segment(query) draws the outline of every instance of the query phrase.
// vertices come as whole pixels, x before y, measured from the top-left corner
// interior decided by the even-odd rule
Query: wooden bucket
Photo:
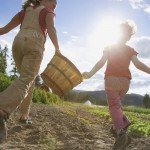
[[[60,96],[64,96],[68,91],[72,89],[76,86],[82,82],[83,78],[80,72],[73,63],[64,56],[59,54],[55,55],[54,56],[50,62],[47,66],[43,73],[42,72],[41,76],[44,82],[53,92],[54,93]]]

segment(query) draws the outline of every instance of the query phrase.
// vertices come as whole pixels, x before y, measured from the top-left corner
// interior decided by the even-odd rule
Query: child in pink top
[[[128,146],[129,142],[130,144],[130,139],[127,133],[127,129],[128,127],[131,123],[123,113],[121,107],[121,100],[123,97],[127,92],[129,88],[131,78],[131,74],[129,68],[130,62],[132,61],[136,68],[149,74],[150,74],[150,68],[144,64],[137,58],[137,54],[138,54],[135,50],[126,44],[131,38],[135,31],[134,30],[134,26],[131,25],[130,22],[127,21],[120,24],[121,34],[120,39],[117,44],[110,46],[109,46],[104,49],[103,56],[93,68],[90,72],[84,72],[82,76],[86,79],[90,78],[99,70],[103,67],[106,62],[107,62],[107,66],[105,74],[105,90],[108,102],[109,110],[113,123],[113,126],[111,130],[113,134],[116,134],[116,140],[113,149],[116,150],[121,150]]]

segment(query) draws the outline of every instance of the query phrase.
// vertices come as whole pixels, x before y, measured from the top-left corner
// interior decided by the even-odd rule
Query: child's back
[[[108,47],[103,51],[108,54],[107,68],[105,74],[105,79],[108,75],[109,76],[126,77],[130,79],[131,79],[131,74],[129,68],[130,63],[133,55],[137,55],[138,53],[132,48],[126,45],[114,45],[109,47]]]

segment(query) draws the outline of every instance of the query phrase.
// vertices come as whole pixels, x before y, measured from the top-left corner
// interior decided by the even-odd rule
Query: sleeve
[[[139,52],[135,51],[132,47],[130,50],[130,56],[132,59],[132,56],[136,55],[137,57],[138,53]]]
[[[46,13],[49,13],[53,15],[53,17],[56,17],[56,15],[51,9],[47,8],[46,9]]]
[[[25,15],[25,11],[24,10],[20,10],[22,11],[18,12],[20,22],[22,23]]]
[[[110,47],[108,46],[104,48],[103,53],[104,54],[108,54],[109,52]]]

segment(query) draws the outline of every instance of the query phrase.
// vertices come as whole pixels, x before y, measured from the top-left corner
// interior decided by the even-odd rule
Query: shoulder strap
[[[45,8],[44,6],[40,6],[36,8],[35,11],[38,12],[39,12]]]
[[[26,8],[25,11],[33,10],[33,7],[30,6]]]

